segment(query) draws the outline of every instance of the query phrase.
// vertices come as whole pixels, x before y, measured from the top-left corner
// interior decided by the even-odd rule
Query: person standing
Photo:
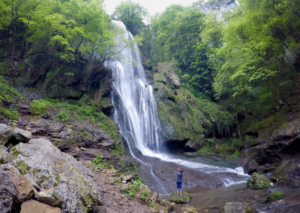
[[[174,172],[177,176],[176,184],[177,186],[177,195],[182,195],[182,183],[183,179],[182,181],[183,175],[183,171],[180,167]]]

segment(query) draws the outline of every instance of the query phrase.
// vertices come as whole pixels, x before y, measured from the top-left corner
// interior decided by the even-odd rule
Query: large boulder
[[[46,204],[38,202],[39,201],[31,200],[30,200],[23,203],[22,202],[21,208],[21,212],[19,213],[61,213],[61,210],[58,208],[52,207]]]
[[[223,209],[222,208],[222,213],[253,213],[253,210],[248,203],[244,202],[226,202],[226,203]]]
[[[87,209],[93,205],[101,203],[102,199],[102,195],[100,191],[98,191],[97,186],[93,180],[91,171],[79,162],[69,155],[63,153],[57,148],[47,139],[40,138],[31,140],[27,143],[21,143],[11,149],[11,153],[18,168],[21,172],[30,174],[42,191],[53,188],[53,194],[54,198],[63,212],[73,212],[82,213],[87,211]]]
[[[259,166],[255,159],[253,159],[249,161],[244,167],[244,169],[245,173],[250,174],[250,175],[254,173],[255,172],[257,172]]]
[[[19,203],[21,203],[27,200],[31,199],[34,193],[34,189],[32,185],[20,172],[18,172],[20,171],[10,164],[3,164],[2,166],[1,164],[1,169],[3,169],[9,176],[9,177],[15,188],[17,193],[16,194],[14,198],[15,201]]]
[[[13,201],[13,197],[15,197],[17,193],[17,192],[13,184],[10,179],[9,175],[4,171],[0,168],[0,212],[3,213],[10,213]]]
[[[184,147],[188,150],[191,151],[195,151],[201,148],[203,144],[203,141],[201,136],[197,137],[193,137],[195,138],[189,140],[185,145]]]
[[[5,124],[0,124],[0,145],[5,145],[8,141],[9,139],[12,135],[12,130]]]
[[[15,128],[13,132],[13,138],[18,142],[24,142],[24,143],[28,142],[31,138],[32,135],[31,134],[29,131],[26,131],[19,128]]]
[[[271,185],[269,179],[263,175],[257,174],[259,173],[254,172],[250,178],[248,179],[247,183],[247,187],[254,189],[258,189],[258,190],[271,187]]]

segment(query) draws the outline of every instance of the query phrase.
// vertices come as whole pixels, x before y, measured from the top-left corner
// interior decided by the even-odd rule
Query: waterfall
[[[144,70],[141,61],[139,50],[136,44],[134,44],[134,48],[126,47],[125,41],[124,43],[120,37],[116,38],[118,45],[121,49],[124,48],[121,53],[112,60],[105,63],[105,65],[113,70],[113,87],[112,100],[115,107],[114,119],[119,125],[121,132],[128,136],[135,147],[141,151],[143,155],[152,156],[154,152],[159,152],[161,137],[161,128],[157,112],[156,102],[153,93],[152,86],[147,82]],[[126,29],[126,28],[122,22],[113,21],[113,23],[124,30],[124,33],[120,36],[124,36],[126,40],[133,41],[134,39],[132,35]]]
[[[143,156],[147,156],[154,157],[163,161],[191,168],[197,171],[208,173],[227,173],[234,174],[235,178],[226,177],[221,180],[225,186],[226,186],[244,181],[247,175],[244,175],[240,168],[234,169],[209,165],[203,163],[195,162],[179,159],[173,156],[168,155],[161,150],[162,137],[161,134],[162,129],[159,120],[157,110],[156,101],[154,96],[152,87],[147,81],[141,61],[139,50],[136,44],[131,48],[127,46],[124,40],[134,41],[133,36],[126,29],[125,25],[121,22],[113,20],[113,24],[123,29],[123,33],[115,38],[118,48],[115,52],[121,52],[113,57],[114,59],[105,62],[105,66],[113,69],[113,83],[112,102],[115,108],[114,115],[114,119],[120,128],[120,132],[127,143],[132,157],[144,165],[148,167],[156,187],[157,191],[164,194],[168,193],[164,186],[156,176],[151,164],[142,160],[138,156],[141,152]]]

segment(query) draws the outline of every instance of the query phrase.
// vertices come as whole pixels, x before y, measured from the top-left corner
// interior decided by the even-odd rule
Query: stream
[[[147,80],[141,61],[139,50],[137,44],[132,48],[127,47],[124,40],[134,41],[133,37],[126,29],[123,23],[118,21],[112,21],[115,26],[123,29],[123,33],[115,37],[115,40],[118,45],[116,52],[122,50],[120,54],[116,55],[113,60],[105,61],[105,66],[113,69],[113,89],[111,97],[112,102],[115,108],[114,115],[114,120],[118,125],[122,136],[132,157],[136,160],[139,173],[145,184],[161,195],[167,195],[171,193],[175,190],[175,176],[174,171],[180,166],[184,171],[184,176],[183,189],[196,192],[200,190],[215,189],[222,186],[228,186],[245,182],[249,176],[243,173],[243,169],[236,164],[231,164],[223,159],[218,162],[213,162],[206,158],[197,158],[193,160],[187,159],[182,156],[169,153],[165,150],[162,137],[162,130],[157,112],[156,102],[152,87]]]

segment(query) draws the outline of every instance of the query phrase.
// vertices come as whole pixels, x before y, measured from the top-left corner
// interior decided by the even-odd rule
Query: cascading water
[[[127,30],[122,22],[114,21],[113,24],[123,29],[124,33],[115,38],[119,48],[120,54],[114,57],[114,59],[105,62],[105,66],[113,69],[113,84],[112,101],[115,108],[114,119],[119,124],[120,132],[127,143],[132,156],[141,163],[149,167],[152,178],[153,177],[156,188],[159,193],[170,193],[165,188],[159,179],[155,175],[151,164],[147,163],[136,156],[141,152],[143,156],[148,156],[158,158],[163,161],[177,164],[207,173],[233,173],[238,177],[233,180],[227,177],[222,179],[223,185],[228,185],[243,181],[245,180],[245,176],[241,170],[208,165],[201,163],[177,159],[161,151],[162,131],[158,117],[156,103],[152,87],[147,81],[144,70],[142,66],[138,47],[135,43],[134,48],[126,47],[126,43],[122,41],[121,37],[133,42],[133,36]]]

